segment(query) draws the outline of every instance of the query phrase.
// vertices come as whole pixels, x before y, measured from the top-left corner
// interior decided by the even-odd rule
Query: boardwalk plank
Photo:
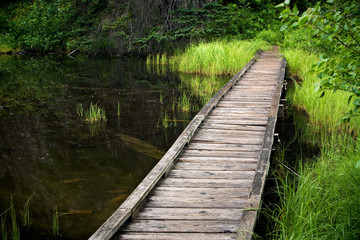
[[[161,182],[161,186],[186,187],[195,187],[202,188],[211,187],[209,188],[217,187],[221,187],[225,186],[228,188],[244,188],[251,187],[252,185],[252,179],[225,179],[203,178],[197,178],[193,179],[189,178],[176,178],[168,177]]]
[[[160,219],[169,220],[200,220],[204,221],[209,220],[232,221],[240,220],[242,213],[241,209],[221,208],[212,209],[206,208],[144,208],[136,217],[137,220],[143,219],[150,220],[162,220]]]
[[[230,170],[234,171],[245,170],[252,170],[256,171],[257,163],[253,164],[249,163],[243,163],[239,164],[239,162],[235,162],[217,163],[209,163],[179,162],[174,169],[178,169],[179,170],[183,169],[200,170],[218,170],[225,171]]]
[[[200,163],[204,162],[213,163],[235,163],[239,164],[244,163],[253,163],[258,162],[258,157],[240,156],[242,155],[238,156],[233,156],[229,157],[225,156],[218,157],[212,156],[181,156],[178,160],[178,162],[194,162]]]
[[[181,187],[183,188],[175,187],[157,187],[153,192],[150,197],[178,197],[182,199],[185,198],[195,198],[202,199],[204,198],[208,199],[209,197],[214,198],[239,198],[248,197],[250,190],[250,188],[237,189],[237,191],[232,191],[235,189],[229,188],[189,188]]]
[[[232,198],[227,197],[227,198],[219,196],[218,197],[208,196],[186,197],[188,196],[180,197],[179,196],[173,197],[165,197],[149,196],[146,206],[151,207],[178,208],[182,208],[190,206],[194,208],[239,208],[244,207],[246,203],[246,199],[247,199],[249,195],[248,193],[244,194],[243,198],[236,197]]]
[[[214,157],[246,157],[255,158],[260,156],[260,151],[248,152],[231,151],[211,150],[185,150],[182,155],[183,156],[195,156]]]
[[[202,179],[200,178],[213,179],[251,179],[255,176],[255,171],[217,171],[197,170],[175,170],[175,169],[170,172],[168,176],[170,177],[177,178],[195,178]]]
[[[139,232],[185,232],[200,233],[204,232],[209,233],[229,233],[237,231],[237,221],[190,221],[170,220],[166,221],[152,220],[144,220],[142,221],[134,220],[132,224],[122,230],[126,232],[128,231]]]
[[[257,151],[261,149],[261,145],[253,145],[233,144],[229,144],[223,143],[224,144],[205,143],[201,143],[192,141],[186,148],[187,149],[191,149],[204,150],[208,149],[215,150],[225,150],[246,151]]]
[[[172,233],[141,233],[134,232],[130,233],[125,233],[121,236],[117,236],[114,240],[185,240],[189,239],[198,240],[227,240],[236,239],[236,234],[234,233],[180,233],[176,232]]]

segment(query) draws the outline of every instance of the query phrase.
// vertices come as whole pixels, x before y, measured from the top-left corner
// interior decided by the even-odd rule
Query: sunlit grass
[[[162,65],[166,65],[170,66],[170,69],[188,73],[197,73],[209,75],[234,75],[253,58],[257,50],[261,49],[264,50],[270,50],[271,48],[270,44],[260,39],[255,39],[250,41],[238,40],[219,40],[206,43],[192,44],[183,51],[178,50],[174,54],[170,56],[165,53],[159,54],[149,55],[146,60],[148,71],[155,72],[161,72],[160,67]]]
[[[262,40],[254,40],[250,41],[234,40],[230,41],[224,40],[218,40],[213,42],[195,44],[191,45],[182,53],[178,53],[171,57],[170,62],[178,66],[179,71],[190,73],[198,73],[210,75],[234,75],[253,58],[257,50],[261,49],[264,50],[270,50],[271,48],[270,44]]]
[[[319,56],[299,49],[290,49],[283,51],[283,53],[287,60],[289,66],[290,76],[296,76],[302,79],[299,82],[294,81],[294,88],[288,95],[295,107],[305,110],[309,116],[310,120],[310,123],[320,127],[324,127],[329,131],[346,131],[358,135],[360,132],[360,118],[353,118],[348,124],[340,123],[344,115],[350,110],[350,106],[348,103],[349,93],[342,91],[333,92],[329,90],[325,91],[325,95],[321,98],[322,91],[316,91],[316,87],[320,80],[317,77],[316,73],[308,73],[312,65],[318,62]]]

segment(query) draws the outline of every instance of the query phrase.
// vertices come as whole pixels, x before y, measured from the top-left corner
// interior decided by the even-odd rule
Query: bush
[[[280,31],[268,30],[264,30],[257,34],[256,39],[260,39],[265,41],[273,45],[277,45],[283,42],[284,36]]]

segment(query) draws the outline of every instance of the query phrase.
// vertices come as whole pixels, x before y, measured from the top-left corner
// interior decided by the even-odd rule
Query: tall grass
[[[329,136],[322,142],[321,155],[311,161],[299,161],[297,172],[300,177],[295,177],[288,175],[284,178],[278,178],[277,183],[277,192],[280,197],[280,201],[272,214],[272,220],[275,220],[275,226],[274,230],[270,235],[270,239],[359,239],[360,235],[360,193],[359,189],[360,177],[360,162],[358,153],[360,149],[360,139],[353,140],[349,135],[343,134],[339,135],[333,134]]]
[[[319,147],[320,154],[312,158],[302,158],[301,153],[296,161],[297,165],[295,169],[296,174],[291,173],[285,174],[276,171],[276,190],[279,200],[269,217],[276,224],[268,235],[268,239],[360,239],[360,193],[359,189],[360,177],[360,161],[359,157],[360,147],[360,139],[352,136],[358,136],[360,132],[359,120],[355,118],[347,125],[339,124],[343,115],[349,108],[347,101],[349,94],[344,92],[339,92],[326,91],[324,97],[320,98],[321,92],[315,92],[318,81],[316,73],[309,72],[313,64],[317,63],[319,55],[300,49],[290,49],[282,51],[288,62],[290,76],[294,81],[294,87],[289,91],[287,96],[295,107],[306,113],[309,119],[309,124],[300,128],[301,142],[306,142]]]
[[[294,81],[295,88],[289,92],[290,99],[294,106],[307,112],[310,118],[310,123],[319,127],[320,129],[324,127],[329,131],[346,131],[350,133],[354,133],[356,135],[360,133],[360,118],[354,118],[347,124],[343,123],[339,124],[341,122],[343,115],[351,109],[348,103],[349,93],[341,91],[334,92],[329,90],[325,91],[325,95],[321,98],[320,97],[322,91],[316,91],[316,87],[319,83],[316,73],[310,73],[311,66],[319,61],[319,55],[300,49],[289,49],[282,51],[287,60],[290,67],[290,75],[293,77],[297,77],[302,80],[298,82]]]
[[[170,62],[178,66],[179,71],[190,73],[198,73],[212,75],[233,75],[239,71],[255,54],[257,50],[261,49],[266,50],[270,50],[271,48],[270,44],[262,40],[259,39],[250,41],[236,40],[219,40],[207,43],[202,43],[190,45],[184,52],[178,53],[171,57]]]

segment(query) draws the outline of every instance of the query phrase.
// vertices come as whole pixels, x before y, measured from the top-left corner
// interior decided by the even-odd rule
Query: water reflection
[[[87,239],[125,199],[157,162],[161,156],[171,145],[200,107],[204,100],[193,88],[191,84],[195,80],[188,77],[181,77],[169,71],[151,72],[142,59],[82,59],[78,62],[70,58],[60,56],[28,57],[5,56],[0,59],[0,214],[10,206],[10,196],[14,195],[14,205],[21,208],[31,194],[30,212],[31,224],[30,230],[22,232],[22,239],[52,239],[53,209],[65,214],[59,217],[61,239]],[[107,122],[97,126],[86,123],[75,113],[79,103],[85,106],[96,103],[105,109]],[[185,111],[179,107],[179,100],[184,94],[191,97],[189,110]],[[168,121],[167,127],[162,123]]]

